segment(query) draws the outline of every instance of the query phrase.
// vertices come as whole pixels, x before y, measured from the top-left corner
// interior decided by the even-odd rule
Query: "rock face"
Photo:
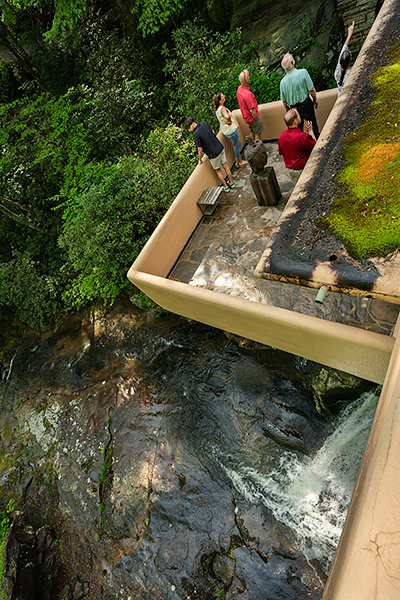
[[[299,371],[295,361],[287,363],[282,353],[263,347],[250,347],[242,340],[227,340],[223,333],[167,315],[153,322],[149,315],[127,303],[109,314],[95,313],[78,315],[63,322],[56,331],[41,337],[26,337],[10,363],[2,383],[0,499],[2,511],[12,497],[25,515],[35,556],[32,560],[38,575],[46,564],[51,570],[51,600],[105,599],[124,598],[161,600],[235,598],[264,600],[321,598],[326,575],[316,561],[311,568],[301,550],[295,532],[277,518],[262,500],[247,501],[247,477],[276,455],[279,464],[283,451],[307,455],[317,451],[330,428],[295,381]],[[57,544],[48,544],[47,530],[57,538]],[[16,584],[11,573],[3,585]],[[293,383],[279,373],[293,373]],[[44,586],[40,596],[25,596],[47,598]],[[243,482],[232,485],[236,476]],[[51,551],[51,562],[44,554]]]
[[[52,600],[52,587],[51,574],[54,564],[55,555],[53,547],[54,531],[50,526],[43,526],[35,533],[30,526],[26,526],[24,513],[17,511],[12,514],[12,521],[6,539],[3,554],[5,565],[5,570],[2,591],[4,600],[11,600],[15,598],[40,598],[44,600]]]
[[[326,367],[317,367],[311,364],[309,386],[313,393],[318,412],[324,414],[328,417],[337,413],[343,406],[343,400],[345,397],[347,402],[352,398],[356,398],[366,390],[372,387],[371,383],[351,375]]]
[[[325,80],[332,78],[340,50],[347,34],[347,28],[354,18],[356,25],[351,44],[352,55],[355,59],[372,25],[379,2],[372,0],[295,0],[288,5],[278,0],[265,0],[250,2],[246,0],[207,0],[207,9],[211,19],[221,27],[226,27],[229,22],[234,26],[241,28],[244,41],[256,41],[259,46],[261,64],[280,70],[280,62],[285,53],[290,52],[295,56],[298,65],[307,65],[321,70]]]

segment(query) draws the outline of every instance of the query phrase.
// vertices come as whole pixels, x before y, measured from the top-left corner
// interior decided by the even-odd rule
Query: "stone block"
[[[281,198],[282,196],[276,177],[275,172],[273,167],[266,167],[262,175],[256,175],[252,174],[250,177],[250,182],[254,193],[260,206],[276,206]]]

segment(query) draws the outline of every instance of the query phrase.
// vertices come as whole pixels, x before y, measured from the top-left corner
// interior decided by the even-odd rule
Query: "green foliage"
[[[42,94],[33,101],[21,100],[0,107],[0,144],[3,150],[0,160],[0,191],[2,195],[25,204],[38,205],[37,195],[39,186],[40,191],[47,199],[57,195],[62,187],[68,189],[80,174],[83,166],[91,156],[92,150],[89,137],[84,122],[87,113],[84,100],[80,89],[72,89],[65,95],[58,98],[52,97],[48,94]]]
[[[212,97],[218,89],[224,92],[230,109],[237,107],[236,93],[239,71],[248,67],[251,77],[251,87],[260,103],[278,99],[281,75],[259,67],[255,44],[243,45],[240,30],[214,33],[199,20],[196,4],[183,0],[168,0],[162,5],[154,0],[121,0],[110,4],[81,0],[0,0],[1,22],[0,43],[13,60],[0,63],[0,194],[0,319],[10,324],[22,322],[36,328],[45,327],[53,315],[61,315],[97,298],[110,305],[129,285],[126,272],[196,164],[194,140],[182,130],[182,120],[191,113],[198,121],[206,119],[216,128],[217,124],[212,107]],[[191,18],[181,26],[183,14]],[[173,19],[181,19],[177,28]],[[11,219],[6,208],[14,212]]]
[[[166,25],[171,18],[182,10],[189,0],[165,0],[161,3],[157,0],[136,0],[134,5],[133,12],[139,15],[138,29],[142,32],[143,36],[157,33],[162,26]]]
[[[160,306],[155,303],[152,299],[143,292],[139,291],[139,293],[130,297],[131,302],[135,304],[141,308],[147,311],[153,311],[153,312],[157,318],[161,316],[164,311]]]
[[[165,45],[163,50],[166,60],[165,73],[168,77],[166,88],[169,99],[169,111],[175,122],[181,123],[185,117],[191,115],[198,121],[215,119],[212,107],[212,97],[219,88],[227,97],[226,104],[231,110],[237,106],[236,91],[238,84],[238,75],[243,68],[250,68],[252,63],[256,63],[257,57],[254,45],[244,45],[241,41],[241,34],[239,29],[225,33],[213,33],[203,25],[194,20],[186,22],[182,27],[172,32],[173,47]]]
[[[280,96],[280,82],[283,76],[283,73],[268,70],[267,68],[257,68],[259,67],[254,65],[249,68],[251,88],[256,97],[259,104],[271,102],[279,100]]]
[[[42,328],[47,324],[48,320],[55,312],[58,305],[59,293],[58,283],[54,278],[40,273],[38,264],[23,255],[18,255],[8,263],[0,263],[0,306],[15,306],[20,320],[35,328]]]
[[[60,286],[62,282],[62,258],[57,243],[59,217],[52,210],[58,200],[61,189],[67,190],[79,179],[84,164],[91,152],[83,122],[79,121],[80,96],[75,91],[59,98],[51,97],[47,94],[42,94],[33,101],[21,100],[0,107],[0,196],[25,207],[25,214],[37,226],[41,228],[41,233],[22,226],[3,215],[0,216],[0,232],[3,242],[0,249],[0,305],[14,309],[21,320],[33,327],[43,327],[58,308],[61,299]]]
[[[82,19],[87,14],[87,0],[58,0],[54,3],[55,9],[51,29],[44,34],[44,37],[49,41],[54,41],[56,37],[65,35],[74,29],[78,21]],[[27,7],[36,4],[37,0],[21,0]]]
[[[108,461],[105,459],[102,465],[102,466],[99,479],[99,484],[102,485],[103,485],[105,480],[107,471],[109,467]]]
[[[189,175],[193,165],[194,150],[191,141],[183,138],[181,130],[171,125],[164,129],[154,130],[147,140],[142,157],[138,155],[123,157],[115,164],[89,165],[86,171],[85,185],[74,191],[64,205],[63,217],[65,221],[60,243],[67,253],[69,262],[76,274],[65,294],[66,301],[76,306],[99,297],[109,304],[128,286],[126,272]]]
[[[372,80],[377,92],[370,114],[364,123],[347,139],[344,154],[346,163],[338,179],[348,192],[333,205],[331,212],[319,220],[318,225],[334,232],[345,244],[351,254],[357,258],[365,258],[371,256],[385,256],[400,245],[400,197],[398,192],[400,185],[400,124],[399,120],[400,106],[400,59],[397,53],[396,61],[378,70]]]
[[[150,47],[148,41],[141,41],[140,47],[134,38],[121,38],[117,32],[103,32],[99,27],[92,27],[83,39],[88,55],[84,77],[84,97],[89,106],[88,117],[86,121],[90,137],[96,146],[97,157],[100,159],[132,152],[135,148],[140,135],[145,131],[149,132],[159,117],[159,108],[163,99],[162,86],[163,82],[151,59],[157,61],[157,43]]]
[[[0,599],[2,596],[3,583],[5,572],[5,566],[3,558],[4,554],[4,550],[6,541],[6,538],[11,522],[10,514],[16,509],[16,503],[14,499],[11,499],[8,503],[4,512],[0,517]]]

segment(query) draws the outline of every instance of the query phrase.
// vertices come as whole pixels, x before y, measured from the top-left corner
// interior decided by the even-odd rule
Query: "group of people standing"
[[[280,83],[280,96],[285,108],[284,120],[287,128],[280,136],[278,142],[279,153],[283,156],[286,168],[296,171],[302,170],[319,136],[319,131],[315,113],[318,106],[317,93],[307,69],[297,69],[292,55],[287,53],[280,62],[285,74]],[[199,157],[199,163],[202,163],[202,155],[206,153],[226,192],[234,186],[231,173],[223,146],[208,123],[204,122],[197,124],[191,116],[184,121],[184,127],[193,134]],[[253,140],[260,139],[264,130],[256,99],[250,88],[250,75],[246,69],[239,74],[239,86],[237,90],[237,99],[241,113],[250,130],[250,135]],[[213,98],[213,106],[222,131],[232,142],[236,159],[235,164],[238,169],[247,162],[241,159],[241,146],[238,129],[238,124],[230,110],[225,105],[225,95],[218,91]],[[354,30],[354,20],[348,29],[348,35],[340,53],[334,76],[338,86],[338,96],[350,72],[351,55],[348,46]]]
[[[301,171],[304,167],[319,136],[319,131],[315,113],[318,106],[316,90],[306,69],[296,69],[293,55],[286,54],[281,63],[286,73],[280,84],[280,95],[286,110],[284,118],[287,128],[280,136],[278,141],[279,153],[283,156],[286,167],[292,171]],[[340,53],[334,75],[338,86],[338,97],[351,70],[351,54],[348,46],[354,30],[354,20],[348,28],[348,34]]]

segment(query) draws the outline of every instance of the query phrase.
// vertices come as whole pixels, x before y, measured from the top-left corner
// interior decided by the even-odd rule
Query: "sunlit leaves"
[[[189,0],[136,0],[133,10],[134,13],[139,15],[138,27],[144,36],[157,33],[162,26],[163,26],[187,4]]]
[[[61,247],[66,251],[73,279],[65,292],[66,303],[78,305],[96,298],[101,298],[107,303],[112,303],[118,295],[127,285],[126,272],[182,186],[193,168],[194,148],[192,142],[182,135],[182,130],[169,125],[165,130],[155,130],[148,139],[141,155],[123,157],[115,164],[88,165],[81,185],[71,192],[63,207],[64,226],[60,241]]]
[[[165,72],[168,77],[168,82],[166,86],[170,100],[170,113],[172,118],[178,122],[191,115],[198,121],[213,119],[212,96],[219,90],[223,91],[227,99],[226,105],[231,109],[236,107],[236,91],[238,84],[238,75],[244,67],[248,68],[257,59],[253,44],[249,46],[242,44],[240,30],[236,30],[226,33],[213,33],[197,21],[193,20],[187,22],[181,27],[172,33],[173,46],[165,44],[163,51],[166,58]]]

